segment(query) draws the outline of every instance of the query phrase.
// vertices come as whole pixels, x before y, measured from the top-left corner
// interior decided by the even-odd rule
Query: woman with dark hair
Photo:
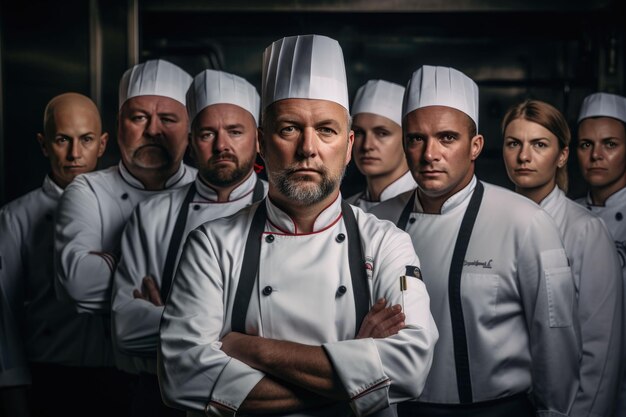
[[[578,299],[578,314],[581,328],[582,352],[579,390],[570,416],[610,416],[615,405],[619,385],[622,330],[622,293],[621,270],[611,237],[603,221],[566,197],[567,185],[567,162],[571,135],[566,121],[561,113],[551,105],[537,100],[528,100],[509,109],[503,120],[502,129],[504,138],[503,155],[508,175],[515,186],[515,191],[533,200],[552,216],[560,230],[575,281]]]

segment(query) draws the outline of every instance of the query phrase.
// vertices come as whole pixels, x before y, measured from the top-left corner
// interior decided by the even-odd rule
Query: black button
[[[129,197],[127,193],[125,193],[121,195],[121,198],[124,200],[128,199],[128,197]]]
[[[198,210],[202,207],[198,204],[197,204],[193,206],[193,209],[197,211]]]
[[[623,216],[621,212],[617,212],[615,216],[615,217],[617,221],[621,221],[623,218]]]
[[[347,290],[347,288],[343,285],[341,285],[338,289],[336,294],[340,296],[345,294]]]
[[[412,217],[409,219],[409,223],[413,224],[414,222],[415,224],[416,218]]]
[[[345,235],[343,233],[339,233],[336,237],[336,241],[339,242],[343,242],[345,239]]]
[[[262,294],[266,296],[269,296],[272,292],[273,290],[271,286],[267,286],[262,290]]]
[[[266,236],[265,239],[267,243],[271,243],[273,242],[275,238],[274,235],[270,234]],[[270,287],[270,291],[271,293],[271,289]]]
[[[46,221],[50,222],[51,221],[53,220],[53,215],[51,213],[47,213],[45,216]]]

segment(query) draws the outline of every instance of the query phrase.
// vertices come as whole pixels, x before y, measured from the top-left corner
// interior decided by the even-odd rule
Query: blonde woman
[[[559,228],[574,276],[578,299],[578,315],[581,328],[582,348],[583,353],[580,364],[580,384],[575,403],[570,416],[610,416],[615,405],[619,380],[619,367],[622,325],[621,307],[622,299],[621,271],[613,242],[603,221],[566,197],[567,185],[567,163],[571,135],[566,121],[559,111],[547,103],[535,100],[528,100],[511,108],[504,117],[502,125],[504,139],[503,156],[509,178],[515,185],[516,192],[534,201],[553,217]]]

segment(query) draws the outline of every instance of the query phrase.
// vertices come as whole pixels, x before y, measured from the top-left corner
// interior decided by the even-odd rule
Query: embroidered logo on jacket
[[[489,259],[488,261],[484,261],[476,260],[470,261],[464,260],[463,265],[464,266],[470,266],[481,267],[485,269],[492,269],[492,265],[493,259]]]

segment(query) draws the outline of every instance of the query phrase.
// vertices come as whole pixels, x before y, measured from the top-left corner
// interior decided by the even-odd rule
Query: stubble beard
[[[228,187],[237,184],[247,177],[253,168],[254,160],[250,159],[241,164],[237,163],[235,168],[216,168],[211,166],[211,162],[209,162],[209,166],[201,171],[202,178],[208,183],[217,187]]]
[[[305,177],[298,177],[296,172],[299,167],[295,164],[276,172],[270,173],[269,180],[272,184],[282,195],[295,202],[302,205],[312,205],[320,202],[333,193],[338,187],[345,172],[345,168],[336,176],[331,175],[327,168],[323,166],[316,168],[322,180],[318,183]]]

